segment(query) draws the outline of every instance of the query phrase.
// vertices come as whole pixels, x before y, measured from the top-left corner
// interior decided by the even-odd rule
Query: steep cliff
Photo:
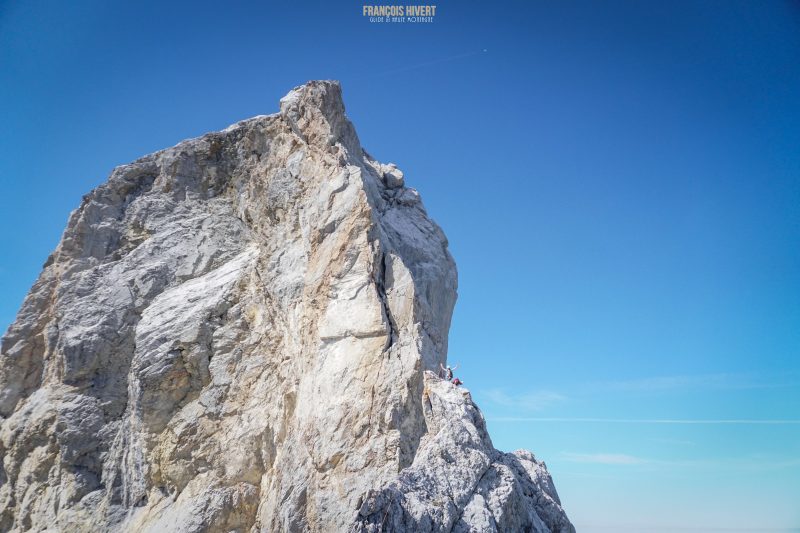
[[[544,466],[526,452],[503,454],[493,449],[480,413],[465,391],[426,373],[446,360],[448,330],[456,295],[456,269],[442,231],[429,219],[415,190],[405,187],[402,171],[373,160],[361,147],[354,128],[345,115],[338,83],[310,81],[282,98],[279,113],[253,118],[114,169],[107,182],[85,196],[3,340],[0,362],[0,531],[572,531]]]

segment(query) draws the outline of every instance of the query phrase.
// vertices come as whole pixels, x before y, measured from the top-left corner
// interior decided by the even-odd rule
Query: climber
[[[457,366],[451,368],[450,366],[444,367],[440,362],[440,377],[449,381],[453,380],[453,375],[454,371],[458,368],[458,364]]]
[[[456,377],[457,378],[453,378],[451,383],[456,386],[459,386],[463,384],[463,383],[460,379]]]

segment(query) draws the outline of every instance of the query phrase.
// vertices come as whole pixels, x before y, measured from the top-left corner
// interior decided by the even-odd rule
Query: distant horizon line
[[[593,525],[574,523],[574,525],[593,530],[633,531],[640,531],[644,530],[651,531],[665,531],[669,532],[676,531],[727,532],[744,532],[748,533],[763,532],[787,532],[785,533],[799,532],[800,528],[794,527],[714,527],[688,526],[655,526],[649,525],[645,526],[639,525]]]
[[[499,422],[577,422],[600,423],[630,423],[653,424],[725,424],[748,425],[800,425],[800,419],[646,419],[636,418],[632,419],[618,418],[561,417],[487,417],[487,420]]]

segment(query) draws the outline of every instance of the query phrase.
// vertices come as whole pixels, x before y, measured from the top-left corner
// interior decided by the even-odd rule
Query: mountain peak
[[[354,128],[345,115],[345,108],[342,96],[341,84],[337,81],[331,80],[319,80],[308,82],[293,89],[280,100],[280,113],[290,124],[294,130],[311,144],[323,146],[333,146],[339,143],[351,151],[358,151],[359,141]]]
[[[507,531],[572,532],[545,467],[526,452],[503,454],[493,448],[480,413],[466,390],[434,374],[447,359],[448,333],[457,290],[457,272],[444,235],[395,165],[376,162],[363,151],[345,111],[338,82],[314,81],[293,89],[281,102],[279,114],[252,118],[119,167],[73,211],[58,247],[47,262],[3,340],[0,356],[0,530],[250,532]]]

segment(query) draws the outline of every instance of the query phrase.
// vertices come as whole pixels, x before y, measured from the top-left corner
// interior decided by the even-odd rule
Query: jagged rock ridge
[[[278,114],[256,117],[116,168],[106,183],[85,196],[3,340],[0,368],[0,531],[572,531],[544,465],[527,452],[503,454],[493,449],[481,415],[466,392],[427,373],[446,360],[449,323],[456,296],[456,270],[441,229],[429,219],[415,190],[405,187],[402,171],[374,160],[362,148],[345,112],[337,82],[309,82],[283,97]]]

